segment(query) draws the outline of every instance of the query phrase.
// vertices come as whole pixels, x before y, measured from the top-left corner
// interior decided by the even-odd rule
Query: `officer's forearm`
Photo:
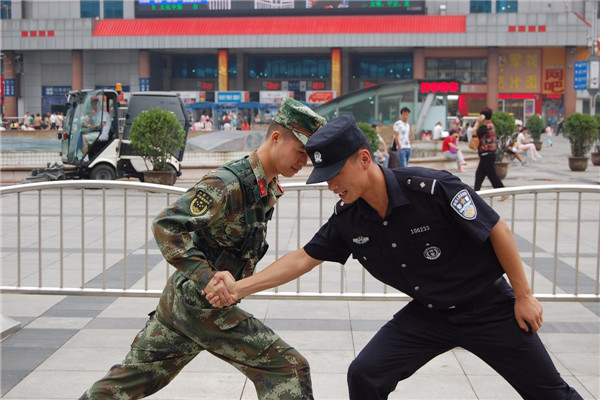
[[[490,239],[496,255],[508,277],[517,298],[532,295],[531,288],[526,277],[516,243],[509,227],[504,220],[500,219],[490,233]]]
[[[281,285],[299,277],[313,268],[322,261],[310,257],[303,249],[299,249],[282,257],[260,272],[237,282],[236,287],[236,291],[240,299],[254,293]]]

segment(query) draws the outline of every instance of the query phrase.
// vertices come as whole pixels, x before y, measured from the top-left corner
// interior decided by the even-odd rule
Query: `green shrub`
[[[379,141],[378,136],[374,128],[369,124],[365,122],[358,122],[357,125],[362,131],[365,135],[367,137],[370,148],[372,154],[378,150],[379,146]]]
[[[135,153],[143,158],[149,170],[160,171],[165,171],[169,170],[168,161],[172,155],[177,153],[185,144],[185,140],[186,134],[177,118],[172,112],[159,108],[152,108],[142,112],[134,119],[130,133],[130,141]]]
[[[527,119],[526,125],[532,137],[535,141],[540,141],[541,135],[544,130],[544,123],[542,119],[539,115],[534,114]]]
[[[565,136],[571,142],[571,152],[573,157],[584,157],[590,150],[599,136],[599,128],[598,119],[587,114],[575,113],[567,117],[564,123]]]
[[[508,139],[512,137],[516,130],[515,118],[508,113],[503,111],[494,112],[491,120],[495,128],[496,132],[496,137],[498,145],[496,160],[498,161],[502,161],[504,156],[504,152],[507,144]]]

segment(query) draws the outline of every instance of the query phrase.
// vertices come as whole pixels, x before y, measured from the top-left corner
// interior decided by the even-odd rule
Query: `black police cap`
[[[367,138],[357,125],[353,116],[349,115],[343,115],[328,123],[324,126],[316,131],[306,144],[306,150],[313,164],[313,170],[306,183],[308,184],[322,182],[331,179],[337,175],[343,167],[347,159],[365,144]]]

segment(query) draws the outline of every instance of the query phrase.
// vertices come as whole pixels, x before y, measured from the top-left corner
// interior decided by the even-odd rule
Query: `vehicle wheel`
[[[93,168],[90,174],[90,178],[96,180],[113,180],[117,177],[114,169],[112,166],[105,164],[100,164],[93,167]]]

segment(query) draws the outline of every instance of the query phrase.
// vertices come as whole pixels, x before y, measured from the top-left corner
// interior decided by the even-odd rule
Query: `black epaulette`
[[[346,204],[341,200],[336,203],[334,211],[336,215],[337,215],[346,210],[350,208],[355,205],[355,201],[354,203]]]
[[[432,195],[435,193],[435,189],[437,180],[436,179],[432,179],[420,177],[410,177],[406,179],[406,185],[412,190],[420,192],[427,193]]]

